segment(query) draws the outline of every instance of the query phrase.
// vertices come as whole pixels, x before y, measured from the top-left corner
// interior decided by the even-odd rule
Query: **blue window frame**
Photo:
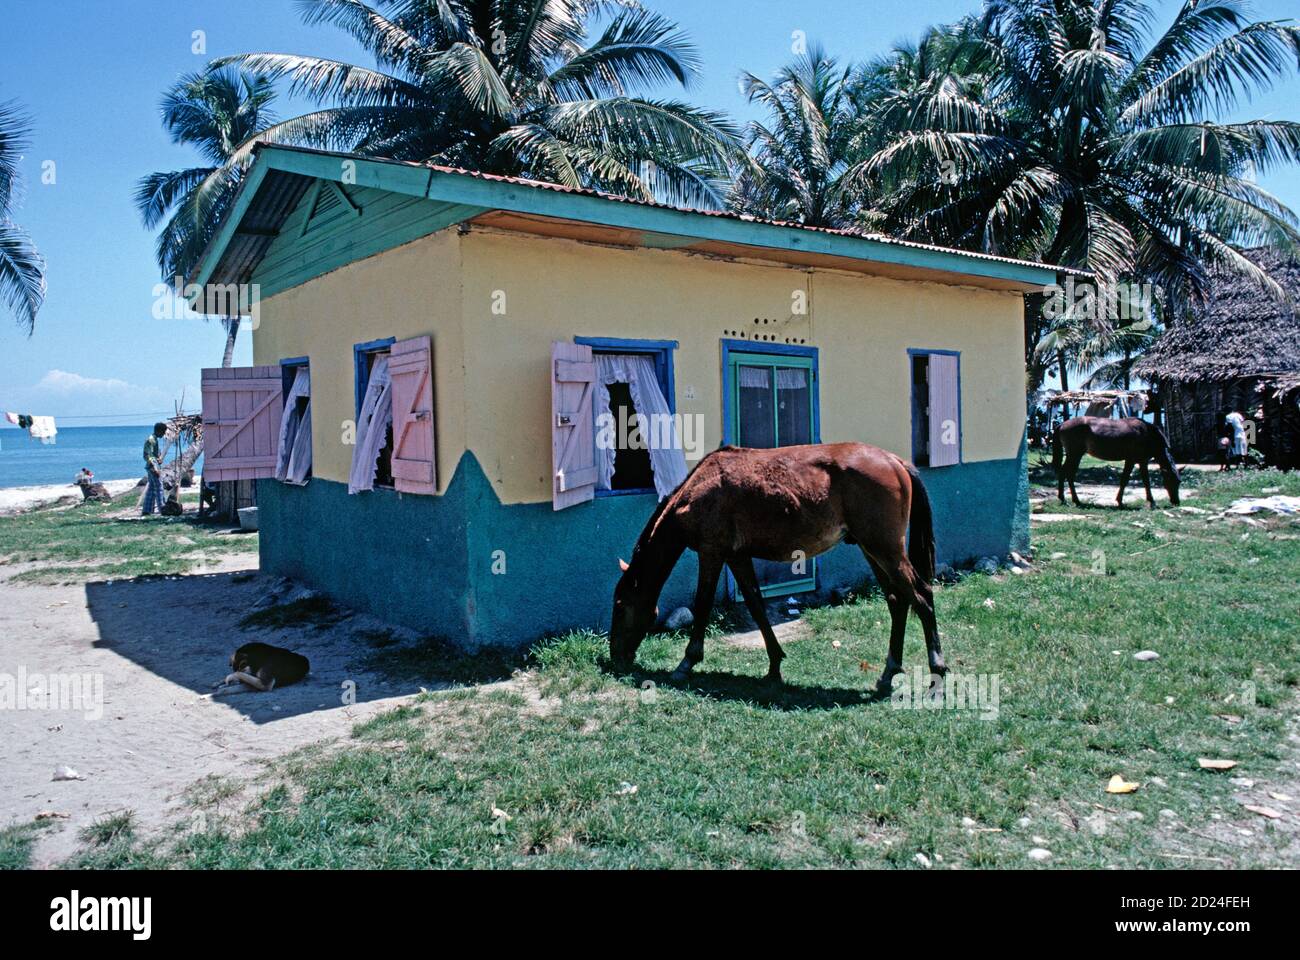
[[[723,443],[740,445],[742,437],[741,409],[747,410],[746,425],[749,446],[773,446],[821,442],[819,392],[819,353],[816,347],[758,341],[722,339]],[[815,590],[817,582],[817,559],[812,557],[797,573],[791,564],[760,560],[753,561],[762,595],[766,597],[790,595]],[[782,373],[795,373],[795,379],[808,386],[807,411],[791,400],[781,401],[781,377]],[[746,389],[769,392],[756,406],[752,395],[747,405],[742,403],[743,376],[745,372],[766,378],[767,386],[752,386]],[[726,587],[733,599],[739,594],[729,570]]]
[[[805,362],[799,365],[810,368],[812,383],[812,443],[820,443],[819,366],[819,352],[817,347],[731,339],[722,339],[721,343],[723,380],[723,444],[736,444],[734,405],[733,354],[766,355],[799,358]]]
[[[355,415],[359,416],[368,383],[370,371],[370,361],[369,354],[386,350],[395,342],[395,338],[389,337],[354,345],[354,373]]]
[[[680,344],[675,340],[631,339],[575,336],[575,344],[590,346],[594,354],[640,355],[649,356],[654,364],[659,387],[665,398],[671,413],[676,413],[675,378],[673,352]],[[654,494],[655,488],[644,488],[609,490],[596,490],[595,497]]]
[[[291,389],[297,373],[297,368],[303,366],[309,366],[309,358],[303,355],[302,357],[286,358],[279,360],[282,372],[282,395],[286,397]]]

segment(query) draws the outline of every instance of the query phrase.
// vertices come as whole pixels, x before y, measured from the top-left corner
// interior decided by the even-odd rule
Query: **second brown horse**
[[[858,544],[887,598],[892,620],[889,653],[877,690],[886,694],[901,667],[908,610],[916,611],[925,632],[931,673],[946,674],[933,603],[934,541],[931,503],[915,467],[888,452],[866,444],[842,443],[765,449],[722,448],[706,456],[674,493],[661,502],[643,531],[615,589],[610,639],[611,658],[617,667],[629,668],[640,644],[655,621],[657,599],[671,571],[687,546],[698,554],[699,570],[690,638],[682,661],[671,676],[680,683],[703,658],[704,637],[722,568],[728,566],[763,637],[769,658],[768,680],[780,682],[783,653],[766,615],[753,559],[791,563],[821,554],[842,541]]]
[[[1079,465],[1085,453],[1103,460],[1125,462],[1117,496],[1117,505],[1122,508],[1125,489],[1130,479],[1134,465],[1138,466],[1148,505],[1154,507],[1147,461],[1155,459],[1161,467],[1161,477],[1172,505],[1179,506],[1180,477],[1165,436],[1155,425],[1137,418],[1115,419],[1083,416],[1069,419],[1059,426],[1053,436],[1053,465],[1057,477],[1059,502],[1065,503],[1064,487],[1068,483],[1073,504],[1082,506],[1075,488],[1075,479]]]

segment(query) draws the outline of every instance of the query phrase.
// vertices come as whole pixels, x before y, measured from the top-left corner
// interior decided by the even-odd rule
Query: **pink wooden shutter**
[[[426,336],[396,342],[390,348],[389,369],[392,385],[393,433],[392,473],[396,490],[406,493],[432,495],[437,494],[432,374],[431,339]]]
[[[961,447],[960,400],[959,395],[958,356],[946,354],[930,354],[929,362],[929,466],[934,467],[953,465],[960,462]]]
[[[283,403],[283,385],[281,369],[278,365],[236,368],[206,368],[201,371],[201,384],[204,431],[204,480],[208,482],[273,478],[277,465],[279,432]]]
[[[553,468],[553,509],[560,510],[593,499],[597,477],[595,459],[593,403],[595,367],[590,346],[555,341],[551,357]]]

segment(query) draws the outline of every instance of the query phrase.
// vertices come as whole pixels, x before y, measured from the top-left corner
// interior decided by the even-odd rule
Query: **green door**
[[[728,441],[739,447],[766,448],[817,443],[818,408],[815,358],[810,356],[779,353],[752,353],[729,349],[725,368],[729,403]],[[764,596],[781,596],[814,590],[816,586],[815,559],[792,557],[790,563],[755,559],[755,567]]]

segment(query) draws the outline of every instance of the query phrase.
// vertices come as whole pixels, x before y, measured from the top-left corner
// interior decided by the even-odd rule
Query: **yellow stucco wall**
[[[579,335],[680,341],[675,356],[678,413],[703,415],[705,452],[721,444],[722,424],[720,340],[760,332],[803,338],[820,349],[820,404],[823,441],[862,440],[911,456],[909,347],[961,351],[963,458],[966,462],[1017,457],[1024,423],[1022,302],[1018,294],[720,260],[668,250],[622,249],[475,229],[462,237],[454,228],[341,269],[267,300],[253,344],[257,364],[307,354],[312,362],[315,476],[346,481],[352,448],[340,443],[341,423],[354,417],[352,344],[383,337],[433,334],[439,488],[444,491],[464,450],[471,449],[504,503],[546,502],[551,496],[549,344]],[[807,315],[791,316],[796,297],[807,298]]]
[[[253,333],[255,364],[274,364],[287,357],[309,356],[312,382],[313,475],[346,483],[354,447],[344,442],[345,425],[355,419],[354,364],[353,344],[389,337],[400,339],[430,334],[433,344],[438,491],[444,492],[466,445],[464,344],[458,263],[460,250],[455,230],[442,232],[349,265],[274,296],[262,304],[259,327]]]
[[[467,382],[492,386],[468,405],[466,427],[471,447],[503,501],[512,503],[550,500],[551,439],[545,427],[550,411],[549,343],[584,336],[678,340],[675,363],[678,413],[703,415],[706,452],[722,443],[721,340],[739,331],[803,337],[819,349],[822,440],[863,440],[911,457],[909,347],[961,350],[964,461],[1016,458],[1024,425],[1022,299],[1016,294],[720,260],[678,252],[644,249],[630,250],[477,230],[461,239]],[[796,290],[809,302],[807,316],[791,318]],[[501,291],[505,295],[506,315],[492,313]],[[755,318],[779,321],[755,326]]]

